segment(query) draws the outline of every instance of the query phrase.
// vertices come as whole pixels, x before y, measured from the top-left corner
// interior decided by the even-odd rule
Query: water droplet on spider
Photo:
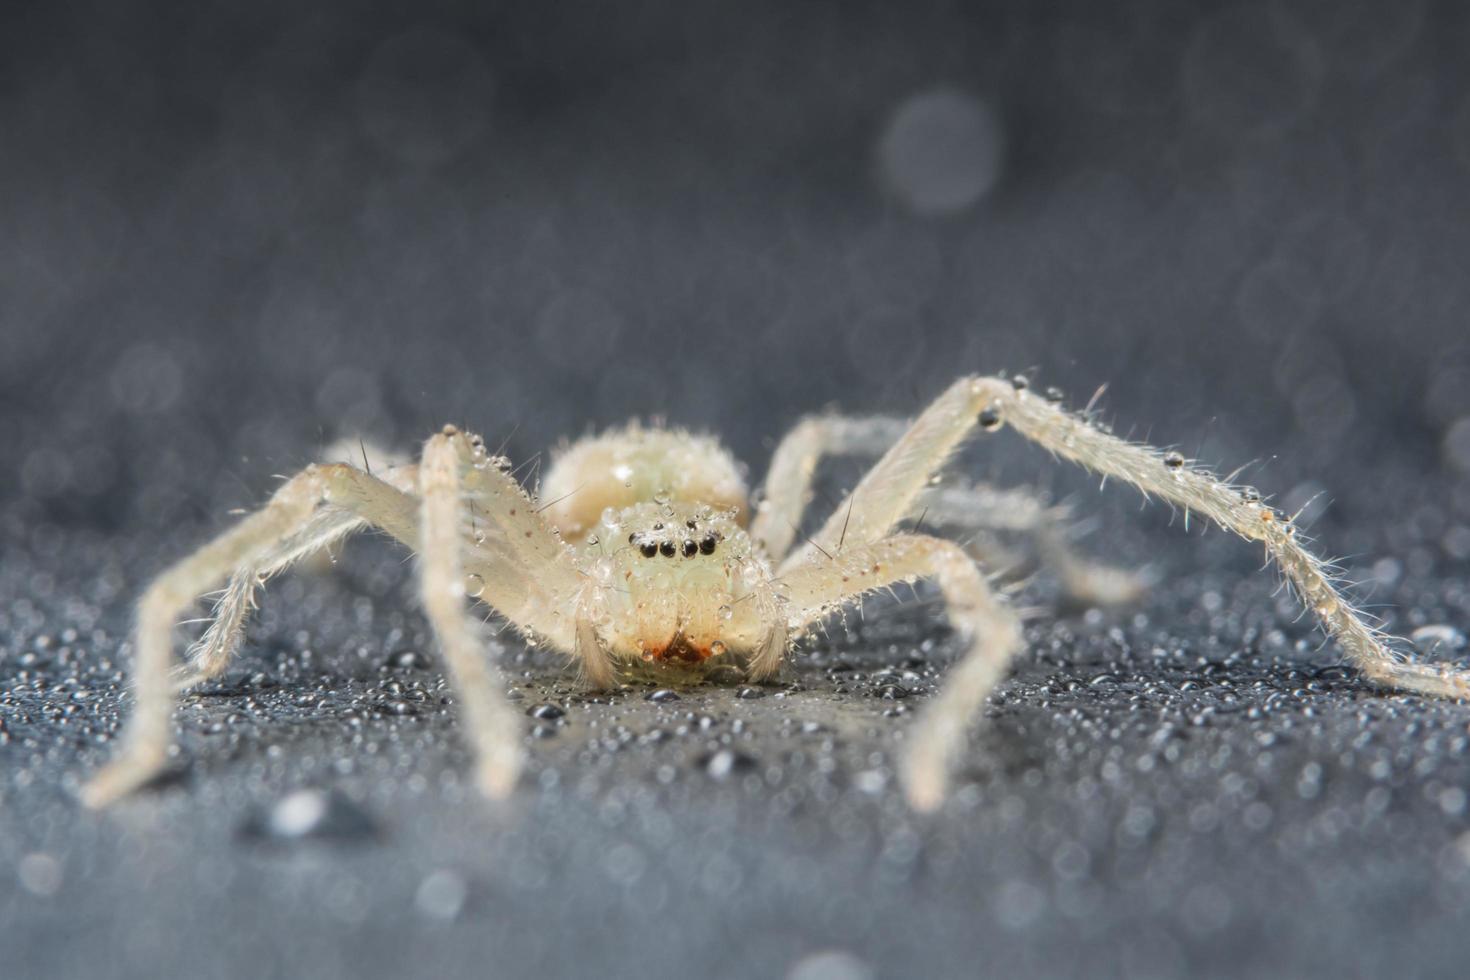
[[[1163,462],[1166,468],[1177,473],[1182,470],[1185,464],[1185,459],[1182,454],[1176,451],[1169,451],[1163,455]]]
[[[720,656],[727,652],[727,647],[725,643],[719,640],[715,640],[710,645],[710,655],[714,657]]]
[[[482,577],[475,573],[471,573],[466,576],[466,583],[465,587],[467,595],[472,598],[478,598],[482,596],[485,590],[485,583]]]
[[[1001,429],[1003,419],[1000,412],[995,406],[990,406],[981,411],[977,420],[979,427],[986,432],[993,432]]]
[[[1045,400],[1054,404],[1062,402],[1065,397],[1064,393],[1060,388],[1052,386],[1046,389],[1044,393]]]
[[[732,605],[728,604],[722,604],[718,609],[718,614],[720,619],[727,621],[732,619],[734,611]]]
[[[654,493],[652,497],[654,503],[662,505],[668,504],[671,498],[669,490],[665,488],[659,488]]]

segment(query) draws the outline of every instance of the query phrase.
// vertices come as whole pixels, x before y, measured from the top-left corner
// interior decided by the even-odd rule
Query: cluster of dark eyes
[[[691,535],[678,542],[669,536],[657,541],[642,539],[637,531],[628,537],[629,544],[638,548],[644,557],[652,558],[660,554],[665,557],[673,557],[680,553],[687,558],[692,558],[697,554],[710,555],[714,553],[721,538],[716,532],[707,532],[697,539]],[[665,532],[665,524],[657,523],[650,528],[652,532]],[[693,520],[688,520],[685,526],[691,531],[698,531],[698,524]]]

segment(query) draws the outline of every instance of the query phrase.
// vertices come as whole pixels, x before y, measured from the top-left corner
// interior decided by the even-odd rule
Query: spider
[[[756,681],[777,672],[796,637],[870,592],[926,578],[936,584],[965,651],[905,739],[899,774],[909,802],[919,811],[938,807],[969,724],[1024,642],[1020,619],[965,549],[950,539],[899,529],[922,511],[944,512],[950,525],[1030,530],[1073,588],[1095,601],[1126,600],[1138,587],[1132,576],[1072,557],[1054,529],[1055,512],[1018,493],[975,487],[936,488],[934,480],[959,445],[974,434],[1010,428],[1059,456],[1260,543],[1354,668],[1377,685],[1443,697],[1470,698],[1470,672],[1404,661],[1341,593],[1327,565],[1305,548],[1291,519],[1266,504],[1256,490],[1218,478],[1180,455],[1116,437],[1082,413],[1065,410],[1058,392],[1036,392],[1024,377],[970,376],[955,382],[912,422],[826,415],[806,418],[778,444],[758,503],[752,508],[739,465],[713,438],[635,424],[574,443],[557,457],[537,500],[517,482],[506,458],[488,451],[483,440],[449,425],[426,441],[419,461],[378,473],[342,463],[311,465],[282,485],[266,506],[159,575],[138,602],[134,708],[118,755],[82,789],[86,804],[103,806],[152,780],[167,760],[174,696],[224,671],[263,580],[358,528],[373,525],[417,552],[419,593],[453,683],[480,790],[493,799],[510,794],[522,765],[522,724],[479,644],[465,599],[479,600],[534,642],[570,654],[588,688],[613,688],[624,671],[650,670],[683,679],[721,663],[737,663]],[[878,460],[812,536],[796,544],[820,457],[840,453],[877,455]],[[186,605],[227,579],[211,624],[180,666],[171,664],[171,631]]]

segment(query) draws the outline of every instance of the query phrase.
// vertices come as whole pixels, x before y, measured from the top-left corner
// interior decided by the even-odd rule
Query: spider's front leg
[[[461,435],[450,428],[428,440],[420,466],[421,521],[420,578],[422,600],[461,702],[462,721],[476,757],[478,786],[493,799],[507,795],[513,788],[521,767],[520,720],[498,688],[502,685],[493,666],[487,663],[464,608],[465,578],[461,553],[463,504],[460,469],[470,449]]]
[[[847,542],[871,540],[904,516],[930,476],[975,429],[992,433],[1006,425],[1051,453],[1203,517],[1247,540],[1261,543],[1329,635],[1340,644],[1349,662],[1373,682],[1387,687],[1452,698],[1470,698],[1470,672],[1452,668],[1404,662],[1339,589],[1328,566],[1303,545],[1290,519],[1263,503],[1258,492],[1233,485],[1189,463],[1182,455],[1121,439],[1032,392],[1027,386],[998,378],[968,377],[955,383],[935,401],[850,494],[851,505],[838,508],[803,550],[786,559],[782,570],[810,561],[820,547],[830,551],[845,534]]]
[[[413,539],[414,501],[404,493],[352,467],[332,464],[311,466],[284,484],[265,507],[164,572],[148,587],[138,605],[135,644],[134,687],[136,702],[118,755],[82,789],[83,802],[100,807],[132,791],[155,777],[166,761],[176,678],[171,668],[171,634],[178,617],[188,605],[226,576],[234,577],[215,622],[193,661],[195,674],[182,678],[185,683],[223,670],[258,579],[365,523],[373,523],[401,539]]]
[[[972,560],[953,542],[927,536],[900,534],[808,563],[782,576],[776,586],[785,600],[792,631],[805,628],[867,592],[919,578],[933,578],[943,594],[951,620],[969,649],[949,673],[945,689],[933,700],[911,732],[900,770],[909,802],[918,810],[935,809],[945,796],[950,768],[970,721],[1024,643],[1019,617],[992,590]]]
[[[576,655],[592,683],[605,687],[612,682],[611,666],[587,619],[587,583],[574,555],[540,516],[532,501],[506,471],[504,460],[488,456],[481,440],[450,427],[427,441],[420,464],[421,525],[420,570],[422,598],[462,705],[463,723],[477,759],[477,784],[488,797],[500,798],[512,791],[521,767],[522,721],[503,695],[497,669],[488,663],[464,605],[467,594],[488,604],[519,629],[554,648]]]

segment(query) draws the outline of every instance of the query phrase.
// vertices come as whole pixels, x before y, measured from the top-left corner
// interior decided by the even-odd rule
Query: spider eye
[[[682,546],[682,552],[684,557],[689,558],[693,557],[698,551],[698,546],[694,540],[690,539],[684,539]]]
[[[686,526],[690,529],[697,529],[697,524],[694,519],[690,519],[686,521]]]
[[[663,523],[659,522],[660,523],[655,523],[652,527],[652,531],[661,531],[664,527]]]
[[[659,548],[660,553],[665,557],[673,557],[676,553],[676,548],[673,542],[668,539],[660,543]]]
[[[717,541],[714,535],[710,534],[705,536],[699,543],[699,549],[703,555],[708,555],[713,554],[716,549]]]
[[[645,558],[653,558],[657,553],[658,549],[656,545],[650,542],[645,542],[640,547],[640,551]]]

